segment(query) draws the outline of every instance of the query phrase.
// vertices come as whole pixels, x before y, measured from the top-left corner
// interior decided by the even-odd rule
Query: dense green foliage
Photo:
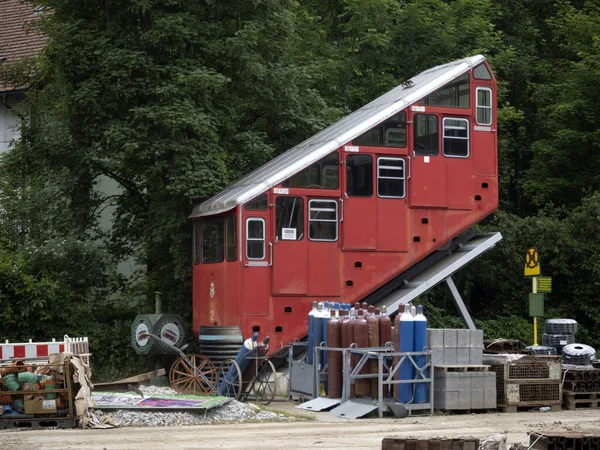
[[[128,343],[128,324],[137,311],[150,312],[154,290],[164,291],[164,308],[189,318],[191,299],[191,225],[186,218],[194,205],[216,193],[227,184],[420,71],[437,64],[478,53],[487,55],[499,81],[501,209],[479,227],[503,232],[504,239],[496,249],[456,279],[470,308],[489,337],[531,338],[526,306],[529,283],[522,278],[524,249],[533,244],[541,250],[544,274],[554,277],[555,292],[547,297],[547,314],[576,317],[584,327],[580,339],[600,345],[600,334],[594,325],[600,318],[600,303],[594,298],[600,279],[600,200],[596,192],[600,187],[600,39],[600,10],[595,2],[576,0],[331,0],[184,1],[180,0],[44,0],[36,2],[52,9],[39,23],[49,42],[42,56],[35,61],[37,70],[15,71],[32,86],[18,112],[22,118],[21,138],[1,161],[0,260],[0,316],[7,339],[85,333],[92,337],[92,350],[106,367],[127,367],[134,359]],[[430,296],[432,320],[443,324],[453,312],[442,288]],[[118,275],[117,263],[133,258],[142,270],[128,279]],[[109,180],[120,188],[107,192],[99,188]],[[107,212],[115,225],[110,229],[101,224]],[[14,67],[4,77],[16,77]]]

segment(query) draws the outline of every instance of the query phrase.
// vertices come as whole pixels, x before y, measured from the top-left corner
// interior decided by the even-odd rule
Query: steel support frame
[[[451,292],[456,306],[464,322],[468,329],[472,330],[476,330],[476,327],[456,286],[451,276],[444,278]]]

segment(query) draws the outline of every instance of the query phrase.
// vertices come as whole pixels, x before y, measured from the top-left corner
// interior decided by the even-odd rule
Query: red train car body
[[[328,300],[353,303],[366,297],[494,211],[498,204],[496,81],[484,57],[478,55],[430,69],[420,74],[261,167],[194,209],[193,326],[196,334],[201,326],[238,326],[245,338],[255,331],[271,336],[272,349],[307,335],[307,315],[313,301]]]

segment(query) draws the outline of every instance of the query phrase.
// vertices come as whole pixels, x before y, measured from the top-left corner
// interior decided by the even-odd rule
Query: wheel
[[[259,368],[256,377],[252,386],[252,394],[257,401],[265,405],[266,405],[272,402],[275,396],[276,390],[276,371],[274,366],[270,360],[266,360]]]
[[[221,364],[219,368],[219,375],[218,380],[219,384],[218,389],[219,395],[235,398],[236,400],[240,399],[242,391],[242,374],[239,365],[232,359],[226,359]]]
[[[202,395],[211,395],[215,390],[217,386],[218,374],[216,367],[208,358],[198,354],[191,354],[177,359],[171,367],[169,374],[169,379],[171,387],[179,393],[183,394]]]

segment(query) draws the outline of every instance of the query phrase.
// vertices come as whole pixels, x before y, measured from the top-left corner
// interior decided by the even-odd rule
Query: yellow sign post
[[[524,277],[532,277],[532,293],[537,295],[537,277],[541,275],[541,268],[539,254],[537,248],[529,248],[526,253],[524,271]],[[537,346],[537,316],[533,316],[534,345]]]

